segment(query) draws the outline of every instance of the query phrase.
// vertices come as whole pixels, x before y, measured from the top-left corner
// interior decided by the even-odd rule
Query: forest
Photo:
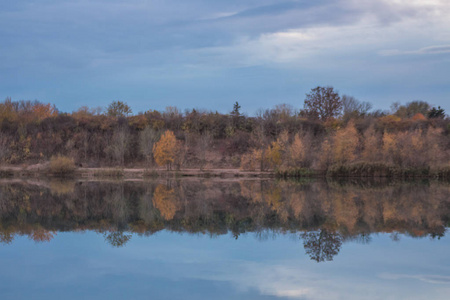
[[[404,104],[394,103],[389,110],[373,110],[370,103],[360,101],[351,96],[341,95],[331,87],[318,87],[311,90],[304,99],[303,108],[297,110],[286,104],[281,104],[269,109],[260,109],[254,117],[244,114],[238,102],[230,103],[230,113],[222,113],[197,109],[181,111],[175,107],[167,107],[164,111],[150,110],[134,114],[126,102],[114,101],[106,108],[96,108],[82,107],[71,113],[59,111],[53,104],[36,101],[12,101],[9,97],[0,103],[0,160],[3,166],[46,164],[52,161],[65,160],[77,167],[94,168],[105,167],[134,168],[200,169],[234,169],[276,172],[287,176],[305,174],[310,170],[339,174],[364,174],[372,176],[383,176],[408,172],[426,175],[431,173],[448,176],[450,168],[450,120],[441,107],[433,107],[425,101],[414,101]]]

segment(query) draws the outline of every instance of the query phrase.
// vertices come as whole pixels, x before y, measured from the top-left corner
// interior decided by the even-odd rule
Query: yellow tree
[[[362,153],[362,156],[365,161],[371,162],[375,162],[380,160],[380,138],[376,132],[375,129],[373,125],[372,125],[365,131],[364,136],[364,149]]]
[[[159,141],[153,146],[153,152],[154,158],[156,162],[159,166],[167,165],[167,170],[171,170],[171,166],[174,161],[177,150],[177,141],[175,137],[173,131],[167,130],[161,137]]]
[[[318,159],[319,165],[322,168],[327,169],[333,162],[333,152],[332,142],[331,144],[332,137],[328,137],[322,142],[321,146],[321,150],[318,155]]]
[[[339,129],[334,137],[334,146],[333,150],[334,158],[335,162],[342,163],[347,163],[353,161],[356,157],[356,150],[358,146],[359,141],[358,134],[353,122],[349,122],[347,126],[343,129]]]
[[[276,168],[280,166],[282,162],[282,146],[281,146],[279,141],[273,141],[266,151],[266,158],[268,163],[272,168]]]
[[[385,161],[390,163],[393,162],[395,154],[397,147],[396,143],[397,137],[394,133],[391,133],[385,132],[382,139],[383,148],[383,158]]]
[[[289,159],[291,164],[296,167],[301,166],[305,160],[306,148],[299,134],[297,133],[294,138],[294,140],[289,148]]]

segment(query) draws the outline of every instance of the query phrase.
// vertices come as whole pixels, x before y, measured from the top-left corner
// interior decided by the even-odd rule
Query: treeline
[[[92,109],[85,107],[71,113],[59,112],[54,105],[28,101],[13,101],[8,98],[0,104],[0,159],[4,164],[41,163],[49,161],[52,156],[59,155],[71,158],[77,166],[92,167],[111,166],[144,167],[166,166],[170,168],[239,168],[247,170],[275,170],[288,175],[302,169],[328,170],[340,166],[367,163],[379,163],[387,167],[428,169],[449,166],[450,156],[450,121],[441,107],[432,107],[424,101],[415,101],[404,105],[394,104],[390,111],[372,111],[370,104],[345,95],[341,96],[330,87],[316,87],[306,96],[303,109],[296,111],[291,106],[283,104],[270,109],[260,110],[255,117],[244,115],[237,101],[229,114],[194,109],[183,112],[174,107],[168,107],[163,111],[150,110],[135,115],[126,103],[119,101],[112,102],[106,109]]]
[[[107,241],[117,246],[131,238],[131,233],[150,235],[161,230],[218,235],[232,233],[236,239],[245,232],[254,232],[263,238],[265,233],[296,233],[303,239],[306,249],[314,239],[321,239],[315,247],[333,242],[340,247],[344,241],[357,239],[367,243],[372,233],[400,233],[415,237],[442,237],[450,223],[449,185],[435,182],[421,183],[417,182],[393,184],[362,183],[341,185],[335,182],[328,184],[324,181],[302,183],[290,181],[210,181],[188,180],[133,182],[86,182],[64,181],[38,182],[34,185],[16,182],[3,182],[0,186],[0,243],[11,243],[16,236],[26,235],[36,241],[49,241],[57,232],[68,231],[93,230],[104,234]]]

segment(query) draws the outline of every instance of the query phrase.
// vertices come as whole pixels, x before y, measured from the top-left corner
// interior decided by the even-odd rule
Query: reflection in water
[[[125,245],[131,238],[132,236],[131,234],[127,234],[123,232],[119,231],[115,232],[112,232],[108,234],[105,234],[105,240],[110,244],[115,247],[121,247]]]
[[[179,180],[132,182],[80,182],[71,181],[31,182],[5,181],[0,183],[0,241],[5,244],[11,243],[16,235],[25,235],[38,242],[50,241],[58,232],[67,231],[93,230],[104,234],[107,242],[116,247],[124,246],[131,238],[131,233],[149,235],[164,229],[177,232],[206,233],[213,235],[225,234],[231,232],[236,239],[244,232],[254,232],[261,237],[268,231],[275,234],[294,233],[302,239],[306,253],[317,262],[328,261],[338,254],[343,242],[353,240],[369,244],[372,233],[383,232],[391,233],[394,240],[401,234],[417,237],[429,236],[433,238],[443,237],[450,218],[449,184],[435,182],[386,184],[368,183],[328,183],[324,181],[302,182],[263,180],[204,180],[184,179]]]
[[[342,244],[342,237],[339,233],[335,232],[329,232],[326,230],[319,230],[319,232],[308,232],[301,234],[304,241],[304,247],[308,255],[314,260],[318,262],[329,261],[333,260],[333,257],[339,253],[340,248]]]

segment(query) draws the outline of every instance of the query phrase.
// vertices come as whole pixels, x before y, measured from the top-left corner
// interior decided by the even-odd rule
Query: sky
[[[82,106],[105,107],[113,101],[124,101],[132,107],[134,113],[151,109],[162,110],[168,106],[177,106],[180,110],[198,108],[226,113],[232,110],[234,102],[238,101],[243,111],[251,115],[261,108],[271,108],[278,104],[287,103],[298,109],[302,108],[306,93],[316,86],[332,86],[342,94],[351,95],[362,101],[371,102],[375,109],[388,109],[393,102],[405,103],[421,99],[450,112],[450,0],[318,0],[314,1],[248,0],[209,1],[203,0],[72,0],[28,0],[14,1],[0,0],[0,100],[10,97],[14,100],[37,100],[56,104],[60,111],[72,112]]]

